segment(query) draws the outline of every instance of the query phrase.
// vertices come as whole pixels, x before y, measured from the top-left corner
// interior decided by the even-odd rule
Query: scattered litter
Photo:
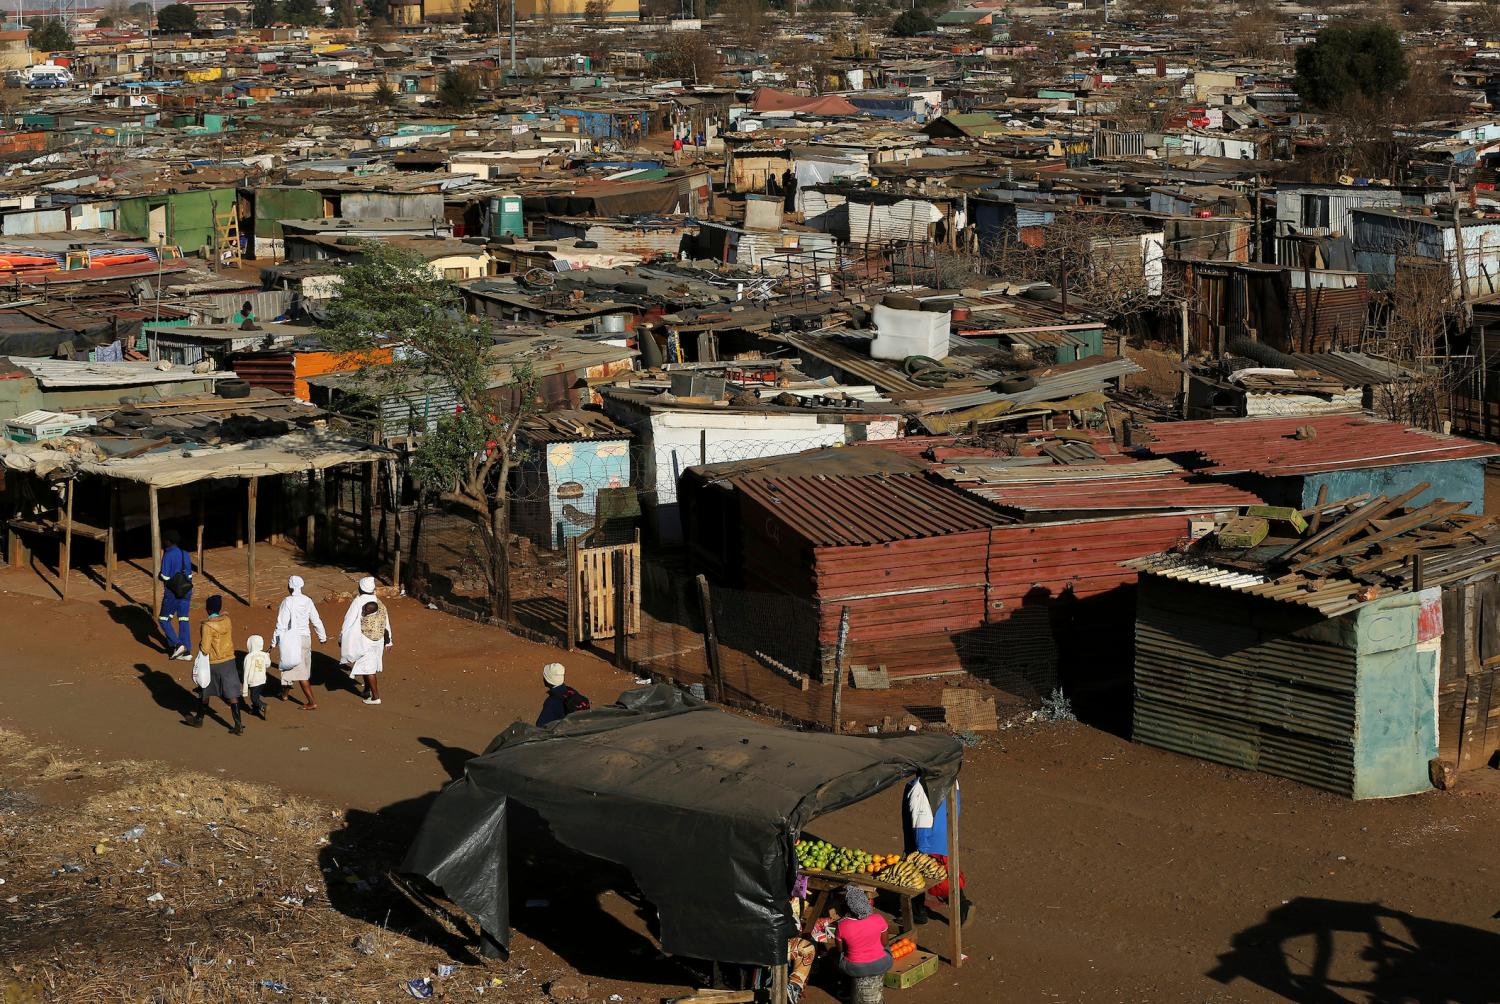
[[[102,841],[94,846],[94,853],[97,855],[102,855],[108,852],[109,848],[107,845],[108,841]]]
[[[126,831],[120,835],[119,839],[132,841],[138,840],[146,834],[146,828],[144,825],[137,825]]]
[[[356,937],[351,944],[353,948],[360,953],[367,956],[371,956],[375,954],[378,948],[378,942],[375,936],[370,933],[365,933]]]
[[[261,980],[258,985],[261,988],[267,989],[275,993],[286,993],[289,989],[288,985],[278,981],[270,980]]]
[[[652,681],[650,677],[637,677],[634,681],[637,685],[642,686],[650,685]]]
[[[613,1002],[619,1002],[625,1000],[622,996],[618,994],[612,994],[608,997],[608,1001]]]
[[[310,751],[310,747],[304,746],[298,748],[300,752],[305,752]]]
[[[406,990],[413,998],[422,999],[428,999],[434,996],[434,989],[430,979],[425,977],[409,980],[406,985]]]
[[[457,971],[458,967],[452,964],[439,964],[436,968],[437,975],[440,979],[444,979],[450,976]]]
[[[278,901],[284,905],[295,906],[299,907],[304,905],[304,899],[290,895],[284,895]]]
[[[159,863],[163,866],[173,868],[177,868],[181,866],[169,858],[164,856]]]
[[[164,901],[164,894],[158,891],[147,897],[145,902],[152,903]]]

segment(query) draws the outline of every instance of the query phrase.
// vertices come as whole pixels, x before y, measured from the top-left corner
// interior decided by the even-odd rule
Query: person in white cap
[[[384,606],[372,595],[365,595],[363,605],[359,612],[360,616],[349,623],[341,638],[341,648],[344,658],[350,660],[349,670],[351,677],[364,683],[363,700],[366,705],[381,705],[378,678],[383,669],[383,655],[385,648],[390,647],[389,620]]]
[[[344,616],[340,629],[341,647],[343,639],[348,638],[351,627],[357,624],[363,615],[363,607],[371,600],[379,601],[376,595],[376,579],[372,576],[365,576],[358,581],[358,592],[351,600]],[[357,659],[350,652],[341,649],[340,663],[347,667],[352,666]]]
[[[300,576],[294,575],[288,579],[288,594],[279,607],[276,626],[270,645],[279,649],[283,687],[297,682],[303,694],[302,710],[315,710],[317,705],[310,688],[312,648],[311,638],[314,627],[320,643],[327,643],[326,631],[314,603],[301,592],[305,582]]]
[[[591,705],[587,698],[565,683],[565,666],[555,662],[544,665],[542,675],[548,694],[543,703],[536,725],[540,727],[561,719],[574,712],[588,710]]]

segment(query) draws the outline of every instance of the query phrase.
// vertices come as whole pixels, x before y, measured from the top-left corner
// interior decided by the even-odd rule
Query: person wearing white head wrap
[[[349,636],[350,629],[360,621],[364,605],[371,600],[379,601],[376,595],[376,579],[372,576],[365,576],[358,581],[358,592],[351,600],[344,616],[340,631],[341,641]],[[342,650],[340,659],[341,665],[352,666],[356,659],[346,650]],[[389,620],[387,616],[387,632],[389,632]],[[384,604],[380,605],[384,611]]]
[[[279,607],[276,626],[270,645],[279,649],[283,685],[298,683],[303,695],[302,710],[313,710],[317,707],[310,686],[312,648],[311,639],[314,628],[320,643],[327,643],[326,631],[314,603],[301,592],[305,582],[300,576],[294,575],[288,579],[288,594]]]

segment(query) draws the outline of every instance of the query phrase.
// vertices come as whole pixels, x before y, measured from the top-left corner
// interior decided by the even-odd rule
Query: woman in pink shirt
[[[878,978],[890,969],[893,961],[884,940],[888,927],[886,919],[874,911],[865,890],[850,885],[845,891],[845,901],[849,914],[838,922],[836,932],[841,953],[839,965],[844,973],[856,979],[875,977],[878,984]]]

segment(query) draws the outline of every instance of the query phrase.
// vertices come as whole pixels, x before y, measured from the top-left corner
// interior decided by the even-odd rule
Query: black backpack
[[[588,698],[571,687],[566,687],[562,698],[565,708],[565,712],[570,715],[576,712],[587,711],[591,709],[591,704]]]

